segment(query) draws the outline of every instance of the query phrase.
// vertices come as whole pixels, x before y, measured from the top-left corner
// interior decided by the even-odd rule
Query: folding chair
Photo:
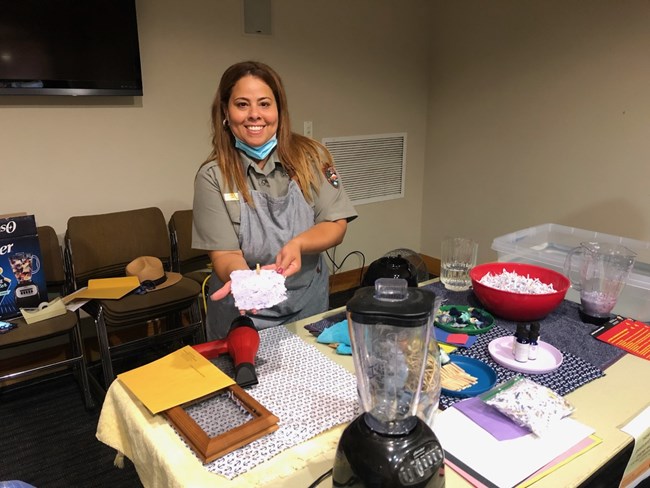
[[[191,248],[192,232],[192,209],[187,210],[178,210],[173,213],[168,223],[172,250],[172,270],[181,273],[186,277],[191,278],[200,283],[210,274],[210,259],[208,253],[204,250],[199,250]]]
[[[162,344],[168,344],[189,336],[194,343],[206,341],[200,306],[200,285],[193,280],[183,277],[179,282],[166,288],[141,294],[130,294],[118,300],[98,299],[90,301],[81,308],[95,320],[105,390],[115,378],[114,361],[120,358],[134,358],[131,353]],[[155,207],[97,215],[75,216],[68,220],[65,242],[65,253],[71,289],[76,290],[87,285],[89,279],[125,276],[125,268],[133,260],[142,256],[150,256],[160,259],[168,271],[170,263],[170,243],[167,225],[161,210]]]
[[[168,223],[169,230],[172,249],[172,269],[183,274],[186,277],[194,280],[202,286],[203,298],[202,302],[203,306],[202,310],[205,318],[206,309],[205,302],[207,299],[208,290],[207,281],[211,273],[211,265],[210,258],[205,250],[199,250],[191,248],[192,232],[192,221],[193,217],[192,210],[178,210],[173,213]]]
[[[19,351],[17,355],[12,357],[13,367],[0,368],[0,385],[28,376],[35,376],[39,373],[69,368],[78,378],[86,407],[91,408],[95,405],[90,392],[79,318],[76,313],[68,311],[65,314],[28,324],[22,317],[11,321],[19,326],[7,333],[0,334],[0,350],[13,348]],[[62,252],[56,233],[51,226],[42,226],[37,228],[42,260],[41,265],[45,275],[48,292],[64,292],[65,279]],[[68,338],[67,350],[63,358],[51,339],[64,336]],[[51,348],[56,352],[46,351],[42,348]],[[42,349],[33,349],[38,345]],[[49,376],[41,376],[43,380]]]

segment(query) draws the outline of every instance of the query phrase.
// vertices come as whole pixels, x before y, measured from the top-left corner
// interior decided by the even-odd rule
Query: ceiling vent
[[[405,181],[406,149],[406,133],[396,133],[364,136],[325,138],[322,141],[333,157],[337,171],[341,176],[346,192],[353,203],[357,205],[371,203],[404,197]]]

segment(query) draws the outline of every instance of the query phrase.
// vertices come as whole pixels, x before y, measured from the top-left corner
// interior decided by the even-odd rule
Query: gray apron
[[[304,198],[297,184],[291,180],[285,197],[273,197],[258,191],[250,191],[255,207],[248,206],[241,198],[240,204],[241,216],[239,235],[239,244],[249,268],[254,269],[258,263],[262,265],[273,264],[280,249],[291,239],[314,225],[314,211]],[[250,314],[258,330],[287,323],[327,311],[329,303],[328,287],[329,283],[329,273],[320,252],[319,254],[302,255],[302,264],[300,272],[286,279],[287,300],[271,308],[258,311],[256,315]],[[208,340],[223,339],[228,332],[233,319],[239,315],[239,310],[235,307],[233,298],[230,294],[220,301],[207,300],[207,332]],[[224,284],[213,271],[208,287],[211,293],[219,289]]]

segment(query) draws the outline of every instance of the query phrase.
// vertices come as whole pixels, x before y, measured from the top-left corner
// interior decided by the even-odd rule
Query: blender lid
[[[358,289],[346,305],[346,309],[352,320],[361,323],[369,324],[389,322],[397,326],[410,327],[420,326],[426,323],[432,315],[436,295],[431,291],[420,288],[408,287],[405,279],[381,278],[375,281],[375,286],[369,286]]]

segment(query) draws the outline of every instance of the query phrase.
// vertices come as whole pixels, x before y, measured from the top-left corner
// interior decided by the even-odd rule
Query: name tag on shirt
[[[223,195],[224,201],[228,202],[229,201],[238,201],[239,199],[239,194],[237,193],[226,193]]]

